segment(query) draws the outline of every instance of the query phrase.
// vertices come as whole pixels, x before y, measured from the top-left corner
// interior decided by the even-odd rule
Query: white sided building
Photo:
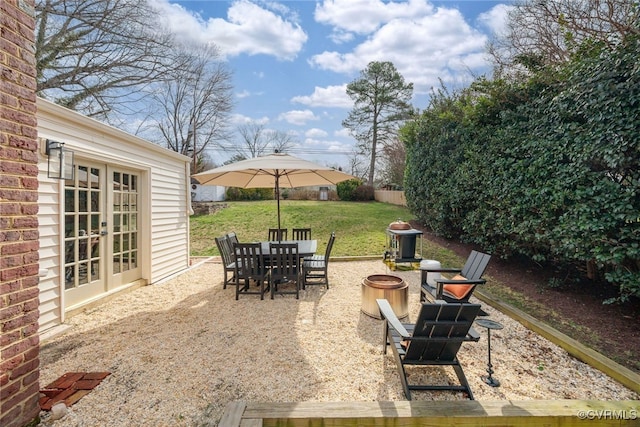
[[[65,318],[110,296],[133,287],[155,283],[189,267],[190,165],[189,158],[45,100],[37,99],[37,129],[41,149],[38,154],[40,269],[40,333],[64,324]],[[49,178],[49,157],[46,153],[47,141],[65,144],[63,149],[73,151],[73,177],[69,179]]]

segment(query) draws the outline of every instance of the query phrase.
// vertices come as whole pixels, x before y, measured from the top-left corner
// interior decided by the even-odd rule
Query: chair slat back
[[[480,310],[480,304],[459,304],[455,303],[443,304],[423,303],[416,322],[412,337],[406,350],[405,360],[446,361],[453,361],[462,343],[467,340],[467,335],[472,324]]]
[[[239,241],[236,233],[235,232],[231,232],[226,234],[226,236],[230,244],[231,248],[233,248],[233,246],[235,243],[239,243]]]
[[[295,240],[311,240],[311,228],[293,228],[292,231],[292,239]]]
[[[295,279],[299,274],[299,266],[298,243],[270,243],[270,265],[272,278],[286,278]]]
[[[473,250],[469,256],[460,274],[467,279],[472,280],[479,280],[483,275],[490,260],[491,255]]]
[[[236,267],[239,277],[243,279],[262,278],[264,275],[265,269],[262,264],[263,260],[263,255],[260,243],[236,243],[233,250],[236,255]]]
[[[219,237],[215,237],[215,241],[218,249],[220,253],[223,264],[226,266],[230,265],[234,261],[231,255],[233,254],[229,252],[228,239],[226,235]]]
[[[268,233],[268,240],[271,241],[276,241],[281,242],[279,241],[287,240],[287,229],[269,228]]]
[[[324,259],[326,263],[328,263],[332,249],[335,239],[335,232],[332,232],[329,239],[325,252],[325,257]]]

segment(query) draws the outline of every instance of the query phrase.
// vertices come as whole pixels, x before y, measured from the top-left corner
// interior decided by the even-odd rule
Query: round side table
[[[488,376],[482,376],[482,378],[487,385],[494,387],[500,386],[500,382],[492,376],[494,372],[492,368],[491,355],[491,330],[498,330],[503,328],[503,325],[495,321],[487,319],[477,319],[475,323],[479,326],[487,329],[488,351],[488,363],[487,368]]]

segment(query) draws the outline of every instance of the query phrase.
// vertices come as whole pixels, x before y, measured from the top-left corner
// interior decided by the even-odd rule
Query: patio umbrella
[[[214,185],[245,188],[274,188],[277,202],[278,228],[281,228],[280,215],[280,188],[291,188],[321,185],[334,185],[340,182],[356,178],[343,172],[286,154],[277,153],[270,155],[252,158],[219,167],[193,175],[195,179],[203,185]]]

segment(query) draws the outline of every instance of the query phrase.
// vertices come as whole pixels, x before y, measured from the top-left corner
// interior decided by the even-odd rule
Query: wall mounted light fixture
[[[46,140],[46,153],[48,156],[48,178],[71,180],[74,178],[74,152],[64,147],[64,143],[48,140]]]

